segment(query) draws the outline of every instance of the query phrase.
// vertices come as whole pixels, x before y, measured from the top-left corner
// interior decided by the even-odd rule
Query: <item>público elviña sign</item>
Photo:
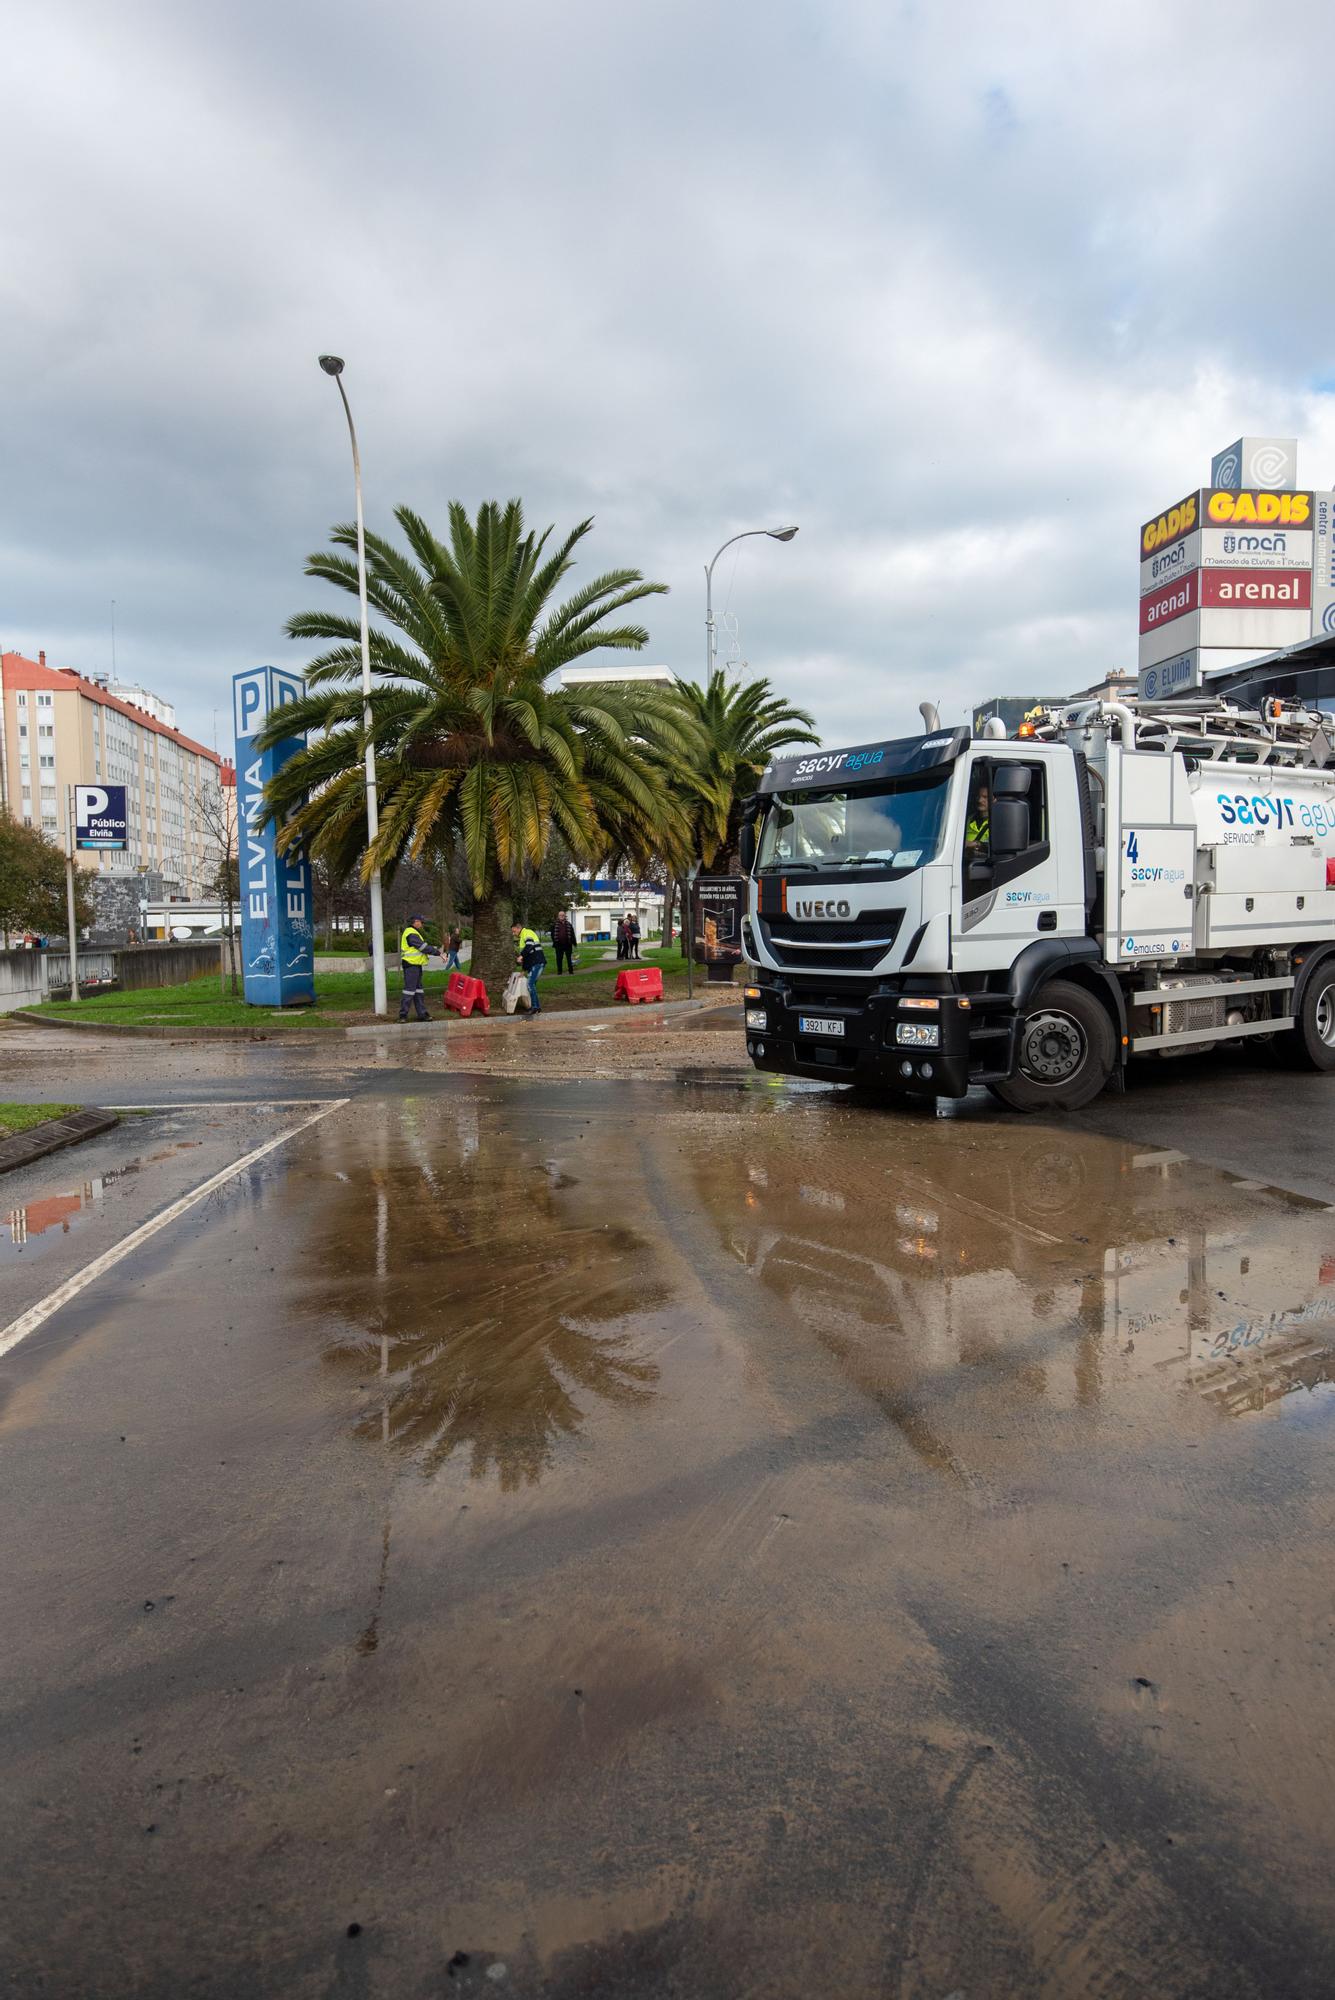
[[[302,677],[266,666],[233,676],[238,802],[238,827],[245,996],[247,1004],[274,1007],[308,1004],[314,1001],[312,907],[309,864],[301,847],[278,854],[275,826],[263,824],[265,784],[304,746],[304,735],[290,735],[261,753],[253,741],[271,713],[305,696]]]
[[[81,850],[124,851],[127,845],[127,824],[126,787],[122,785],[76,785],[74,791],[75,846]]]

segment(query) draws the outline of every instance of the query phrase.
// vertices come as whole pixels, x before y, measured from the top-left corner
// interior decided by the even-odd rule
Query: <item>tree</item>
[[[736,683],[722,669],[713,671],[706,686],[679,681],[671,691],[676,723],[675,738],[654,737],[654,751],[667,783],[689,823],[688,858],[715,872],[731,873],[738,864],[742,801],[757,789],[766,766],[779,751],[801,744],[818,745],[811,716],[774,694],[767,679]],[[676,894],[681,893],[683,949],[691,951],[688,887],[683,878],[675,887],[669,874],[663,935],[671,933]],[[669,852],[664,859],[684,877],[684,858]],[[676,746],[683,732],[690,747],[684,756]]]
[[[601,649],[639,651],[649,636],[641,625],[608,623],[618,612],[663,589],[629,568],[602,573],[559,605],[552,600],[592,522],[585,519],[549,552],[551,531],[525,533],[520,502],[482,504],[474,522],[458,502],[450,506],[448,547],[406,506],[395,511],[409,554],[375,533],[366,537],[369,600],[379,622],[371,630],[372,732],[377,754],[381,818],[378,840],[367,845],[359,620],[323,610],[290,620],[289,637],[334,642],[307,667],[308,695],[273,718],[259,738],[262,746],[292,733],[317,732],[270,782],[265,798],[283,845],[303,839],[311,855],[347,869],[359,860],[364,880],[377,864],[388,876],[403,859],[428,862],[438,873],[454,853],[462,856],[473,906],[474,970],[495,988],[514,965],[510,933],[513,892],[525,869],[538,869],[557,833],[577,858],[591,862],[612,848],[639,857],[687,838],[688,821],[642,731],[651,710],[660,739],[685,754],[684,719],[657,692],[619,688],[555,689],[546,684],[557,669]],[[356,594],[355,556],[321,551],[309,557],[305,574]],[[355,528],[341,524],[331,537],[339,549],[356,551]]]
[[[220,972],[222,993],[226,995],[229,983],[232,996],[236,998],[240,989],[236,931],[236,912],[240,899],[240,879],[236,835],[236,792],[232,789],[230,810],[225,789],[220,784],[215,787],[202,786],[195,797],[196,809],[219,851],[219,863],[209,890],[218,897],[223,926],[220,941]]]
[[[33,827],[22,824],[7,811],[0,811],[0,931],[7,949],[10,932],[17,931],[64,934],[67,928],[66,857],[59,845]],[[82,928],[92,924],[93,913],[82,870],[75,868],[76,925]]]
[[[769,763],[782,750],[801,745],[819,745],[812,716],[775,695],[767,679],[731,683],[724,670],[716,669],[705,686],[680,681],[671,692],[705,748],[696,760],[675,760],[669,747],[663,751],[673,787],[692,824],[692,857],[716,872],[733,872],[739,852],[742,801],[756,790]]]

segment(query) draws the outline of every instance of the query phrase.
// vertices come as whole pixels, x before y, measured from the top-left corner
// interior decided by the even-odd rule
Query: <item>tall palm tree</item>
[[[363,778],[364,749],[359,619],[327,611],[299,614],[286,627],[292,638],[334,642],[306,667],[307,696],[275,716],[260,742],[309,731],[314,737],[270,783],[266,797],[284,844],[303,839],[312,855],[345,873],[360,859],[364,877],[407,856],[440,864],[457,851],[466,863],[474,904],[474,970],[494,988],[511,970],[511,885],[524,866],[540,864],[555,828],[581,860],[612,850],[643,858],[686,839],[687,818],[640,733],[648,709],[657,713],[657,739],[685,751],[688,732],[663,699],[606,685],[577,691],[547,687],[554,670],[601,649],[638,651],[648,640],[644,626],[604,622],[631,605],[666,588],[627,568],[602,574],[556,606],[552,598],[593,522],[585,520],[549,551],[551,531],[525,533],[521,504],[483,503],[474,522],[458,502],[450,506],[447,546],[406,506],[394,511],[410,553],[377,534],[366,535],[368,594],[371,607],[372,729],[377,755],[380,807],[379,837],[368,847]],[[356,557],[328,551],[309,556],[305,574],[357,594]],[[335,546],[356,552],[355,528],[342,524],[332,531]]]
[[[755,791],[768,764],[781,750],[800,745],[819,745],[812,716],[774,694],[767,679],[733,683],[722,669],[715,669],[706,685],[680,682],[673,691],[682,721],[704,745],[703,756],[682,758],[669,748],[665,756],[672,785],[691,822],[693,856],[707,868],[726,873],[734,865],[739,848],[742,800]]]

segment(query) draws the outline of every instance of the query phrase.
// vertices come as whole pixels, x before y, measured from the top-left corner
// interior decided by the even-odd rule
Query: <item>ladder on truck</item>
[[[1172,702],[1154,704],[1130,695],[1119,700],[1100,700],[1050,708],[1034,728],[1035,737],[1048,740],[1101,726],[1115,730],[1127,748],[1181,753],[1202,762],[1238,762],[1323,769],[1335,766],[1335,716],[1275,697],[1267,699],[1259,710],[1243,710],[1218,697],[1180,698]]]

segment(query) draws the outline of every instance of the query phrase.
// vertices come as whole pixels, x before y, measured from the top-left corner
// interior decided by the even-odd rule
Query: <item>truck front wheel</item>
[[[1112,1022],[1101,1003],[1079,985],[1055,980],[1040,989],[1021,1020],[1016,1041],[1016,1068],[1010,1077],[991,1086],[994,1095],[1013,1110],[1029,1112],[1045,1109],[1074,1110],[1089,1104],[1105,1087],[1112,1072],[1116,1046]]]
[[[1319,967],[1308,982],[1299,1011],[1298,1020],[1290,1038],[1292,1053],[1301,1067],[1322,1072],[1335,1071],[1335,963]]]

